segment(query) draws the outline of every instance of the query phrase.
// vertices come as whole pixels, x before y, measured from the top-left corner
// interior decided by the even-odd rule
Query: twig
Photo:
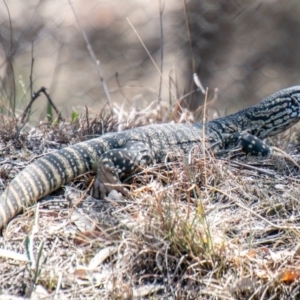
[[[117,71],[115,74],[116,81],[119,89],[119,90],[121,94],[128,103],[130,103],[130,102],[127,98],[123,91],[119,81],[119,76]]]
[[[279,153],[284,157],[290,161],[299,169],[300,169],[300,165],[288,154],[284,151],[279,148],[275,147],[272,147],[272,150],[274,150]]]
[[[34,65],[34,61],[33,46],[33,42],[32,40],[31,47],[31,60],[30,75],[30,96],[32,100],[33,94],[33,79],[32,77]],[[28,111],[28,116],[30,113],[30,111]],[[22,120],[23,122],[23,119]]]
[[[187,9],[187,5],[186,0],[182,0],[183,2],[184,9],[185,19],[186,28],[188,36],[189,45],[191,60],[192,73],[195,74],[196,72],[196,65],[195,61],[193,48],[192,41],[190,26]],[[190,88],[190,90],[193,90],[193,83],[191,83]],[[191,102],[192,97],[190,95],[189,99]]]
[[[250,164],[245,164],[240,162],[236,162],[230,161],[230,165],[234,166],[235,167],[243,167],[245,169],[257,171],[258,173],[267,175],[272,176],[276,175],[273,172],[266,170],[253,166],[249,165]],[[228,161],[226,160],[222,160],[224,161],[228,163]]]
[[[165,3],[166,2],[161,3],[161,0],[159,0],[159,5],[160,23],[160,33],[161,43],[160,50],[161,55],[160,66],[160,71],[162,75],[163,73],[163,59],[164,51],[163,53],[164,48],[163,47],[164,43],[163,28],[163,17],[162,19]],[[162,82],[162,78],[160,75],[159,87],[158,98],[158,102],[160,103],[161,98]]]
[[[62,116],[61,118],[61,114],[56,107],[52,101],[49,95],[46,91],[46,89],[45,87],[41,87],[38,91],[33,93],[32,96],[32,98],[30,102],[25,109],[21,117],[21,122],[24,123],[26,117],[33,103],[40,95],[42,93],[45,95],[48,101],[55,111],[57,113],[59,121],[60,120],[63,120]]]
[[[105,81],[102,73],[101,64],[100,60],[96,58],[96,56],[89,41],[87,36],[80,23],[79,19],[73,6],[71,0],[68,0],[70,6],[72,10],[77,23],[81,31],[87,45],[87,48],[93,60],[96,65],[96,68],[105,93],[107,101],[109,105],[111,110],[112,110],[112,105],[110,95]]]
[[[10,96],[9,98],[11,104],[11,98],[13,98],[13,102],[11,106],[13,113],[15,113],[16,99],[16,86],[14,72],[12,61],[13,51],[13,33],[11,17],[10,13],[9,8],[5,0],[3,0],[5,6],[9,17],[10,36],[10,52],[8,55],[5,50],[5,52],[6,58],[8,62],[9,67],[11,72],[11,78],[13,82],[13,97]]]
[[[233,201],[238,206],[246,210],[252,214],[265,222],[271,226],[278,229],[291,229],[300,231],[300,227],[292,226],[283,226],[275,224],[272,222],[271,222],[254,211],[243,204],[242,204],[231,196],[225,192],[219,189],[216,189],[214,190],[224,195]]]
[[[167,81],[166,81],[157,65],[154,60],[152,56],[142,40],[140,36],[135,28],[129,19],[128,17],[127,20],[129,24],[138,38],[145,50],[152,62],[154,66],[160,75],[162,79],[162,80],[167,87],[170,91],[170,92],[176,101],[177,101],[177,99],[175,95],[170,88]]]
[[[187,7],[186,0],[183,0],[184,11],[185,15],[186,23],[186,27],[188,35],[190,48],[192,63],[192,71],[194,75],[196,72],[195,61],[194,57],[194,53],[192,43],[191,32],[189,22],[187,10]]]
[[[203,161],[204,163],[204,170],[205,186],[207,183],[207,175],[206,158],[206,141],[205,143],[206,135],[205,129],[206,127],[206,106],[207,102],[208,88],[206,90],[204,104],[203,112],[204,110],[203,117],[202,135],[202,147],[204,159]]]

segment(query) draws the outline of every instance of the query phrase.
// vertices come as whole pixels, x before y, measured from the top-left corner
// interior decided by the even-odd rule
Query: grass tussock
[[[299,297],[300,256],[299,239],[299,196],[300,192],[299,171],[291,161],[281,156],[264,159],[242,157],[237,159],[217,158],[208,153],[204,156],[196,153],[187,158],[179,157],[163,165],[148,167],[127,180],[133,200],[119,201],[93,199],[88,194],[88,188],[92,178],[88,173],[75,180],[62,190],[52,194],[11,221],[0,240],[0,294],[47,299],[259,299],[290,299]],[[29,162],[49,149],[58,149],[68,144],[111,131],[163,120],[155,104],[142,113],[136,112],[136,117],[104,114],[91,118],[88,111],[85,117],[53,124],[43,124],[32,130],[22,129],[16,140],[17,124],[6,130],[0,131],[0,142],[3,148],[0,171],[2,189]],[[291,138],[288,143],[291,148],[295,139]],[[297,154],[292,157],[297,161]]]

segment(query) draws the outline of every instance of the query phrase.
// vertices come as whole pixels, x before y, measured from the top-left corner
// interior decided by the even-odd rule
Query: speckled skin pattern
[[[127,175],[135,171],[137,167],[165,161],[166,156],[170,153],[181,153],[186,155],[197,146],[203,146],[215,153],[239,145],[247,152],[258,155],[270,155],[270,149],[261,139],[277,134],[294,125],[300,118],[300,86],[295,86],[280,91],[268,97],[256,105],[231,115],[213,120],[206,123],[184,124],[164,124],[150,125],[121,132],[105,134],[101,137],[80,143],[46,155],[28,166],[14,178],[0,197],[0,226],[1,230],[18,213],[25,207],[32,205],[44,196],[64,185],[79,175],[98,168],[97,185],[96,189],[103,188],[99,195],[103,197],[106,192],[104,178],[108,178],[109,184],[120,183],[119,178]]]

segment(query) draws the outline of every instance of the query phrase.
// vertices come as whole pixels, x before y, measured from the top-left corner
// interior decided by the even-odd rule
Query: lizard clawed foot
[[[95,198],[101,199],[105,199],[108,194],[115,200],[119,200],[123,197],[116,193],[117,191],[127,198],[131,198],[129,193],[126,188],[125,189],[120,181],[118,174],[114,166],[108,161],[103,160],[99,162],[97,170],[96,178],[91,191],[91,195]]]

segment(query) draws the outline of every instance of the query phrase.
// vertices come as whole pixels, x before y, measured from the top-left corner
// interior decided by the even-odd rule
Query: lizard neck
[[[262,139],[271,136],[275,135],[289,128],[300,120],[299,103],[292,97],[299,97],[300,91],[300,86],[287,89],[274,94],[253,106],[242,110],[236,113],[207,122],[207,125],[212,128],[218,130],[223,133],[233,133],[247,130],[251,134],[256,136]]]

